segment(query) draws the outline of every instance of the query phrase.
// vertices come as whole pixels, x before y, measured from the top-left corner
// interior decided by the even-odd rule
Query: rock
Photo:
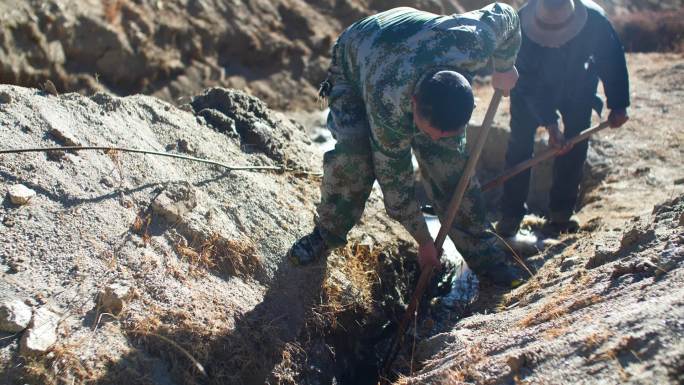
[[[177,143],[178,151],[185,153],[193,153],[193,151],[190,146],[187,140],[183,139],[179,139]]]
[[[55,138],[58,143],[64,146],[81,146],[80,142],[70,133],[62,129],[54,128],[50,130],[50,134]]]
[[[46,80],[43,85],[43,90],[49,94],[53,95],[54,96],[58,96],[59,94],[53,82],[49,80]]]
[[[192,210],[197,204],[195,190],[188,182],[181,182],[179,183],[169,184],[155,199],[152,203],[151,206],[153,212],[163,217],[170,222],[175,222],[181,219],[184,215]]]
[[[25,329],[31,321],[32,311],[30,307],[18,299],[4,299],[0,304],[0,331],[14,333],[19,332]]]
[[[105,186],[110,188],[115,186],[115,182],[114,181],[111,177],[105,176],[101,178],[100,183]]]
[[[625,251],[638,244],[645,244],[655,239],[655,231],[652,229],[643,229],[635,227],[625,233],[621,241],[620,247],[620,251]]]
[[[6,92],[2,91],[4,92],[0,92],[0,103],[6,104],[7,103],[11,103],[12,101],[12,97],[10,93]]]
[[[57,329],[60,317],[58,315],[44,307],[35,311],[35,312],[28,328],[22,337],[20,344],[20,354],[24,356],[32,356],[46,353],[57,341]]]
[[[25,205],[36,195],[35,191],[21,184],[17,184],[11,187],[10,187],[8,192],[11,202],[16,205]]]
[[[131,287],[120,283],[113,283],[100,292],[97,297],[97,304],[99,312],[105,312],[117,315],[122,311],[127,301],[129,301],[133,296],[133,291]]]

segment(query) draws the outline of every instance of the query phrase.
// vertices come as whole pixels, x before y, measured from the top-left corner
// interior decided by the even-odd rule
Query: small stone
[[[54,128],[50,130],[50,134],[55,138],[58,143],[65,146],[81,146],[80,142],[76,138],[72,133],[62,129]]]
[[[101,178],[100,183],[105,186],[110,188],[115,186],[115,182],[114,181],[111,177],[105,176]]]
[[[183,139],[179,139],[177,143],[177,147],[180,152],[187,153],[192,153],[193,151],[191,149],[189,144],[187,140]]]
[[[177,222],[185,215],[196,207],[197,201],[195,189],[188,182],[182,182],[170,184],[154,200],[151,205],[152,211],[156,214],[161,216],[170,222]]]
[[[60,317],[58,315],[44,307],[35,311],[35,312],[28,328],[21,338],[20,345],[20,353],[24,356],[32,356],[46,353],[57,341],[57,329]]]
[[[124,284],[115,283],[108,286],[98,294],[97,301],[98,311],[103,312],[110,313],[117,316],[123,309],[127,301],[129,301],[133,296],[133,291],[131,287]]]
[[[24,330],[29,324],[31,320],[32,314],[31,308],[21,301],[17,299],[5,299],[0,302],[0,331],[14,333]]]
[[[48,93],[54,96],[58,96],[59,94],[53,82],[49,80],[46,80],[43,84],[43,90]]]
[[[6,104],[7,103],[11,103],[12,101],[12,97],[10,93],[3,91],[4,92],[0,92],[0,103]]]
[[[36,197],[36,192],[21,184],[17,184],[10,187],[8,192],[11,202],[16,205],[24,205],[28,203],[35,195]]]

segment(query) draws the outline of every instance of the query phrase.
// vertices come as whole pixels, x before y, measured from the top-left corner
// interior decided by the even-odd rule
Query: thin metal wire
[[[59,147],[45,147],[14,149],[8,149],[0,150],[0,155],[4,154],[27,153],[33,152],[70,151],[95,150],[112,151],[147,154],[152,155],[168,157],[215,165],[233,171],[240,170],[245,171],[270,170],[284,172],[293,172],[298,174],[313,175],[318,176],[322,174],[320,173],[294,169],[283,166],[258,166],[254,165],[244,166],[239,166],[231,165],[216,161],[194,157],[156,151],[138,149],[121,147],[99,146],[63,146]]]

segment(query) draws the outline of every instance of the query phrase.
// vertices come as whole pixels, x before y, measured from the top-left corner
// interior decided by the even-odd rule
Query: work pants
[[[577,202],[584,163],[586,159],[588,148],[588,140],[577,144],[566,154],[558,157],[554,160],[552,185],[549,198],[549,209],[551,217],[555,220],[569,219],[573,213]],[[510,122],[511,132],[506,157],[506,169],[511,167],[532,157],[533,153],[535,135],[538,125],[524,98],[514,92],[511,97],[511,118]],[[529,169],[506,181],[504,185],[501,209],[503,217],[517,220],[521,220],[527,212],[525,203],[529,192],[529,186],[531,173]],[[582,131],[589,127],[591,123],[592,108],[588,100],[576,100],[563,102],[559,111],[562,117],[565,138],[570,138],[576,136]]]

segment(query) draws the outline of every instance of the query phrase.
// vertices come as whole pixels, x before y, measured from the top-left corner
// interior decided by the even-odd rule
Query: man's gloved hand
[[[519,76],[516,68],[512,67],[509,71],[503,72],[494,72],[492,76],[492,86],[494,89],[498,89],[502,91],[504,96],[510,96],[510,90],[514,88]]]
[[[419,245],[418,256],[418,261],[421,271],[427,268],[431,268],[440,269],[441,265],[438,257],[440,253],[436,248],[433,240],[429,240],[429,241]]]
[[[549,145],[553,148],[560,150],[559,155],[565,154],[573,147],[566,144],[565,135],[561,132],[557,123],[553,123],[553,124],[546,126],[546,128],[549,134]]]
[[[629,119],[626,109],[622,108],[620,109],[614,109],[610,111],[608,118],[609,123],[611,128],[616,128],[620,127],[628,121]]]

